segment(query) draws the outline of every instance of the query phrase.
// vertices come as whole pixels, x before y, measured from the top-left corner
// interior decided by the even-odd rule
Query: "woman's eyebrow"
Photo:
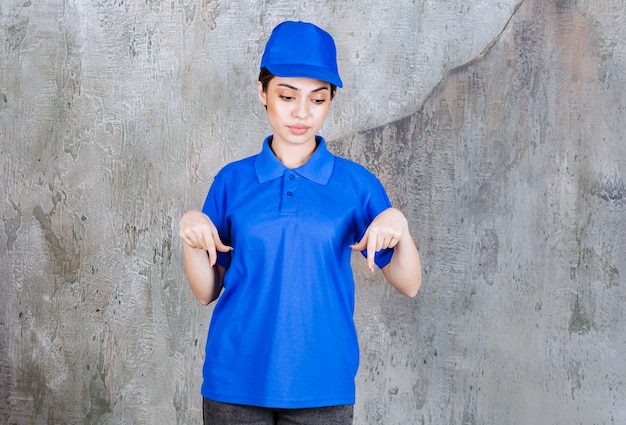
[[[284,87],[297,91],[301,91],[300,89],[294,86],[284,83],[280,83],[276,85]],[[319,92],[320,91],[324,90],[328,90],[328,87],[326,86],[322,86],[318,88],[311,91],[311,93]]]

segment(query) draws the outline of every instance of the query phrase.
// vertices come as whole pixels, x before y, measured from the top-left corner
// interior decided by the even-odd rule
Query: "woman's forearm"
[[[222,288],[222,281],[223,273],[219,270],[219,266],[211,266],[208,255],[206,250],[191,247],[183,243],[184,266],[189,284],[194,295],[202,305],[206,305],[218,298],[220,292]]]
[[[422,279],[422,271],[420,257],[416,246],[410,234],[407,231],[403,236],[399,243],[394,248],[394,253],[389,264],[382,269],[383,273],[390,284],[400,293],[409,297],[415,297],[421,285]]]

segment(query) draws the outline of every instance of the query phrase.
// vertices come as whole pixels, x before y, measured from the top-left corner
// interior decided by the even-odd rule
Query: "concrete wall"
[[[258,60],[272,26],[287,17],[315,21],[336,36],[344,83],[324,129],[334,151],[363,163],[380,176],[395,204],[405,210],[424,262],[425,285],[415,300],[401,297],[355,258],[358,281],[356,318],[362,343],[355,425],[604,424],[626,423],[626,280],[626,177],[626,5],[619,1],[518,1],[262,2],[204,0],[144,1],[3,0],[0,6],[0,119],[1,175],[0,284],[0,424],[198,424],[200,371],[210,311],[194,301],[184,276],[176,224],[183,210],[200,205],[214,174],[224,163],[257,152],[269,128],[254,91]]]

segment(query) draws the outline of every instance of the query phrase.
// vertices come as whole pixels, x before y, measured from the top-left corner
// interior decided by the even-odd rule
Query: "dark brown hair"
[[[259,74],[258,81],[261,81],[263,91],[266,92],[269,84],[271,80],[275,77],[267,68],[262,68]],[[334,97],[337,89],[337,85],[330,84],[330,91],[331,101]]]

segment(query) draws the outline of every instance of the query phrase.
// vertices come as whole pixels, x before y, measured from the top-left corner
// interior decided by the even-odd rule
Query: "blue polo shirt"
[[[318,147],[305,165],[289,170],[276,158],[270,147],[271,136],[265,140],[260,154],[227,165],[217,174],[207,196],[203,210],[215,224],[223,242],[235,248],[229,254],[219,254],[218,263],[226,268],[223,291],[214,309],[209,330],[203,374],[202,396],[215,401],[278,408],[298,408],[353,404],[355,400],[355,378],[359,361],[359,351],[354,321],[354,283],[350,260],[352,251],[350,245],[360,240],[371,221],[391,204],[378,178],[358,164],[335,156],[327,150],[325,140],[318,136]],[[390,260],[394,250],[384,250],[376,253],[376,265],[383,268]]]

